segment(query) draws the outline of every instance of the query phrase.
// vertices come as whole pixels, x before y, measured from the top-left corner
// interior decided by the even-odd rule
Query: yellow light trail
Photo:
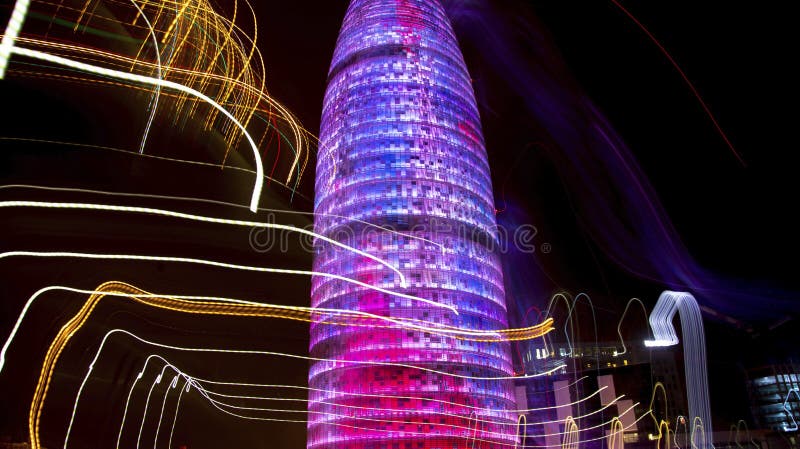
[[[281,318],[314,323],[348,326],[392,328],[403,327],[471,341],[501,341],[533,339],[552,331],[552,320],[548,319],[538,325],[524,328],[483,331],[458,328],[437,323],[433,326],[428,326],[426,322],[410,319],[386,317],[365,312],[338,309],[318,308],[268,304],[231,298],[207,296],[191,296],[187,295],[115,292],[81,289],[63,286],[50,286],[40,289],[28,298],[0,352],[0,374],[4,368],[7,354],[11,344],[34,302],[44,294],[53,291],[64,291],[91,295],[102,293],[106,296],[131,299],[146,305],[177,311],[185,310],[171,306],[171,302],[188,301],[196,304],[216,306],[208,309],[199,308],[192,313],[205,314],[219,314],[217,310],[219,304],[235,304],[252,307],[257,310],[271,310],[273,314],[269,317]],[[232,316],[261,316],[247,313],[243,308],[239,314],[232,312],[224,314]],[[129,284],[116,283],[134,289]]]
[[[239,135],[228,123],[219,123],[227,144],[223,164],[227,159],[229,150],[237,148],[240,137],[244,136],[255,149],[254,141],[245,129],[249,127],[258,112],[285,124],[289,132],[287,136],[275,128],[287,142],[294,153],[284,184],[298,183],[307,165],[312,145],[317,141],[313,134],[304,128],[286,107],[266,93],[264,80],[265,66],[256,44],[258,29],[254,11],[249,2],[245,2],[252,18],[252,38],[236,23],[238,3],[234,5],[234,17],[229,20],[217,12],[208,0],[187,0],[172,2],[146,0],[108,3],[112,16],[94,14],[90,7],[96,8],[97,2],[87,0],[80,9],[59,3],[41,0],[33,3],[56,7],[57,14],[67,12],[76,14],[72,35],[50,40],[34,37],[20,38],[19,33],[31,2],[27,0],[17,0],[0,47],[0,79],[3,75],[12,52],[47,59],[56,64],[72,61],[68,67],[87,70],[96,75],[111,76],[118,71],[116,78],[154,85],[157,100],[161,87],[176,88],[180,91],[173,108],[178,116],[184,110],[188,118],[194,116],[199,103],[193,97],[205,101],[209,98],[230,108],[230,114],[210,103],[212,107],[201,123],[206,130],[214,126],[218,114],[226,115],[244,134]],[[140,30],[147,33],[135,56],[126,56],[93,48],[89,45],[69,41],[82,38],[78,30],[93,20],[118,22],[138,38]],[[159,44],[155,45],[155,61],[148,61],[141,58],[147,48],[148,38],[157,42],[156,35],[171,49],[166,59],[162,61]],[[112,17],[115,13],[121,17],[129,16],[127,9],[136,8],[133,23],[122,23]],[[21,49],[20,45],[47,48],[47,52],[29,48]],[[155,71],[160,73],[157,78],[142,75]],[[268,118],[264,122],[266,135],[271,125]],[[137,25],[138,18],[143,18],[146,26]],[[165,86],[163,82],[184,86]],[[201,92],[205,97],[199,97],[193,92]],[[148,124],[142,141],[146,141]],[[108,68],[115,65],[119,67],[116,71]],[[148,125],[156,111],[154,107]],[[67,18],[53,17],[68,22]]]
[[[223,304],[216,302],[199,302],[168,298],[150,297],[149,293],[122,282],[111,281],[100,285],[72,318],[63,325],[47,350],[31,404],[29,415],[29,428],[32,449],[41,449],[39,430],[42,410],[57,362],[62,352],[72,337],[88,320],[101,299],[112,294],[123,294],[138,302],[154,307],[188,313],[198,313],[233,316],[274,317],[277,311],[271,306],[257,306],[239,303]],[[370,361],[358,361],[336,360],[335,363],[347,363],[394,366],[402,366],[454,377],[482,380],[496,380],[530,378],[547,375],[563,367],[559,366],[552,370],[532,375],[517,376],[475,377],[453,374],[418,366]],[[240,354],[255,354],[279,356],[305,360],[324,361],[323,359],[292,354],[284,354],[267,351],[225,350],[229,353]],[[214,352],[203,348],[184,348],[147,341],[124,330],[117,329],[113,331],[126,333],[143,342],[161,348],[197,352]]]
[[[11,50],[11,53],[49,62],[71,68],[126,81],[135,82],[168,88],[192,95],[206,102],[218,110],[236,125],[246,138],[252,149],[256,168],[256,177],[250,202],[250,210],[256,212],[262,191],[264,170],[259,151],[255,142],[241,122],[217,102],[199,91],[179,83],[101,67],[46,53],[14,46]]]

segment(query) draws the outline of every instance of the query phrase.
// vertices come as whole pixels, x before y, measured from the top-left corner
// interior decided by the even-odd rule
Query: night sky
[[[702,267],[765,295],[753,308],[771,308],[771,297],[794,298],[798,250],[797,185],[793,153],[796,146],[787,66],[792,57],[786,7],[776,2],[759,5],[717,1],[630,1],[623,3],[658,39],[689,77],[746,164],[738,162],[680,75],[643,31],[610,1],[540,1],[496,0],[491,8],[514,30],[543,26],[562,56],[574,86],[589,97],[627,143],[658,195],[688,251]],[[652,307],[663,285],[631,275],[602,254],[578,224],[564,186],[572,180],[559,178],[552,159],[537,145],[542,136],[514,86],[479,45],[474,30],[458,21],[454,24],[472,77],[483,123],[499,219],[536,225],[538,253],[505,261],[530,275],[528,281],[506,285],[513,320],[528,306],[545,306],[549,295],[561,289],[597,296],[597,310],[609,325],[601,329],[601,339],[614,339],[615,324],[628,298],[636,295]],[[257,253],[248,246],[249,230],[157,218],[100,213],[2,210],[2,251],[22,250],[168,254],[256,265],[308,269],[312,258],[293,242],[287,254]],[[308,305],[309,278],[165,264],[18,259],[1,261],[0,333],[6,336],[25,299],[44,285],[69,285],[90,289],[109,279],[123,280],[148,291],[227,296],[285,304]],[[200,197],[243,203],[252,182],[249,175],[163,162],[96,150],[3,140],[0,164],[2,184],[27,184]],[[65,354],[42,425],[47,446],[59,446],[70,400],[93,354],[96,342],[108,328],[124,327],[177,344],[266,349],[302,354],[307,353],[308,325],[280,320],[197,318],[119,303],[98,308],[97,317]],[[138,145],[144,95],[133,96],[120,89],[66,84],[10,74],[0,85],[4,108],[0,137],[32,137],[128,148]],[[259,21],[259,46],[265,59],[268,91],[298,116],[307,129],[318,130],[327,70],[347,2],[338,1],[254,2]],[[734,324],[715,319],[707,322],[712,405],[722,423],[748,414],[740,379],[742,369],[797,356],[797,306],[756,322],[738,315]],[[35,318],[23,327],[18,351],[31,357],[18,356],[0,377],[0,436],[25,439],[28,406],[42,351],[65,319],[78,309],[75,295],[55,294],[37,306]],[[247,425],[222,417],[196,398],[185,402],[190,448],[239,447],[305,447],[305,426],[300,424]],[[104,387],[129,382],[148,351],[121,339],[99,371],[76,447],[94,447],[92,442],[113,440],[109,412],[119,407],[125,393],[115,393],[104,400]],[[305,384],[306,362],[253,357],[200,357],[177,354],[172,356],[188,369],[209,377],[220,376],[274,383]],[[220,137],[192,131],[176,137],[168,125],[156,131],[152,153],[216,160]],[[253,218],[246,210],[217,205],[116,197],[114,202],[244,219]],[[295,197],[273,185],[264,201],[276,207],[312,211],[313,160]],[[111,201],[101,196],[2,188],[2,200]],[[306,225],[310,218],[278,214],[274,221]],[[454,12],[469,8],[471,1],[450,0],[447,7]],[[3,24],[10,9],[3,5]]]

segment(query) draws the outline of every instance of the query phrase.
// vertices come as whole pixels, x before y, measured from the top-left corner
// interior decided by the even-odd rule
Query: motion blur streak
[[[55,16],[49,17],[50,23],[70,27],[72,34],[18,37],[28,11],[30,1],[17,1],[0,48],[0,78],[2,78],[12,52],[20,54],[18,44],[53,58],[81,55],[73,59],[89,61],[96,70],[86,67],[78,70],[95,74],[104,67],[121,66],[129,74],[148,75],[155,71],[158,80],[184,86],[162,110],[175,113],[168,119],[177,125],[182,117],[201,122],[204,129],[209,130],[216,125],[226,141],[223,165],[230,152],[237,149],[242,136],[251,141],[246,134],[236,133],[237,128],[229,125],[238,121],[239,129],[252,128],[264,134],[260,142],[273,130],[285,141],[294,154],[284,183],[297,186],[306,167],[315,137],[303,127],[289,110],[266,93],[265,65],[257,46],[258,27],[255,12],[249,2],[244,2],[251,12],[253,37],[248,36],[236,22],[239,2],[234,2],[231,20],[215,11],[217,5],[205,0],[182,0],[178,2],[105,2],[106,15],[94,13],[98,3],[93,0],[86,0],[82,9],[65,7],[63,11],[78,12],[77,16],[62,17],[62,5],[58,5]],[[138,52],[134,55],[121,54],[94,47],[97,43],[83,40],[86,30],[108,37],[139,44]],[[38,67],[35,71],[13,71],[17,74],[83,81],[98,86],[109,85],[109,81],[85,75],[65,76]],[[229,109],[234,122],[216,121],[221,109],[212,105],[199,121],[195,117],[201,103],[206,101],[185,89],[195,90]],[[155,115],[163,84],[149,79],[137,81],[154,87],[150,105],[151,113],[146,125],[143,143]],[[95,20],[115,22],[123,32],[110,32],[90,27],[90,21]],[[140,17],[147,23],[148,38],[138,38],[142,27],[137,24]],[[151,50],[148,39],[153,40],[155,61],[147,61],[143,56]],[[131,23],[116,17],[131,17],[131,7],[136,9]],[[288,126],[288,133],[278,130],[278,121]],[[43,14],[33,11],[29,15],[42,20]],[[281,157],[278,150],[272,172]],[[41,1],[42,6],[53,6],[47,1]],[[157,35],[162,36],[159,46]],[[166,54],[161,58],[162,48]]]
[[[118,435],[117,447],[119,447],[129,411],[130,401],[137,383],[143,378],[151,361],[156,359],[164,363],[159,374],[157,375],[148,392],[148,398],[143,412],[146,416],[150,397],[154,386],[162,381],[167,368],[174,370],[177,374],[166,390],[164,396],[164,401],[171,390],[175,388],[178,377],[185,379],[186,391],[193,387],[216,408],[224,413],[245,419],[302,423],[306,421],[289,420],[241,415],[227,411],[221,407],[252,411],[286,412],[293,413],[305,413],[305,410],[260,408],[237,406],[212,399],[211,396],[217,396],[261,400],[287,400],[283,398],[274,398],[258,396],[240,396],[219,394],[209,390],[202,385],[206,383],[245,386],[273,387],[270,385],[250,384],[231,382],[215,382],[194,377],[186,373],[160,355],[152,354],[147,357],[142,368],[136,376],[129,390]],[[107,334],[97,351],[87,373],[84,377],[73,407],[72,417],[68,429],[64,447],[66,449],[81,397],[84,388],[105,344],[114,331]],[[576,416],[575,419],[583,418],[600,412],[616,402],[624,396],[620,396],[602,408],[580,416]],[[156,439],[163,420],[164,404],[162,403],[160,417],[156,431]],[[578,430],[579,432],[601,427],[615,421],[604,422],[594,426]],[[576,402],[586,400],[600,393],[605,388],[601,388],[592,394]],[[632,411],[638,402],[622,412],[619,416],[623,416]],[[140,441],[144,422],[144,416],[140,422],[138,441]],[[537,435],[539,436],[557,436],[566,435],[567,431],[553,434]],[[533,426],[555,421],[527,423],[523,426]],[[519,428],[521,424],[521,419],[511,426]],[[460,427],[456,426],[440,424],[445,427]],[[473,435],[472,441],[489,441],[487,440],[476,440]],[[493,422],[491,421],[477,419],[481,422]],[[375,419],[358,418],[369,421]],[[524,445],[520,447],[538,447]],[[345,416],[336,414],[330,414],[334,416]],[[389,419],[387,422],[396,422]],[[441,415],[445,413],[436,413]],[[619,421],[618,417],[614,418]]]
[[[438,323],[431,326],[411,320],[387,317],[359,311],[277,305],[228,298],[205,296],[192,296],[168,294],[149,294],[121,281],[114,284],[139,293],[101,290],[88,290],[62,286],[48,286],[37,291],[27,300],[15,324],[0,353],[0,374],[4,367],[8,350],[22,323],[34,301],[45,293],[58,290],[93,295],[101,293],[105,296],[127,298],[149,306],[170,310],[203,314],[217,314],[229,316],[250,316],[269,317],[346,326],[358,326],[381,327],[381,323],[391,323],[396,327],[404,327],[421,330],[439,335],[452,335],[456,338],[479,341],[492,341],[496,338],[507,340],[525,340],[537,338],[552,330],[552,319],[545,320],[542,324],[524,328],[489,331],[451,328]],[[233,304],[240,307],[227,307]]]
[[[192,95],[206,102],[218,110],[236,125],[240,129],[250,145],[253,153],[256,170],[255,184],[252,193],[249,207],[252,212],[256,213],[263,186],[264,170],[259,151],[257,145],[246,129],[230,112],[208,96],[196,90],[181,84],[166,80],[125,72],[109,69],[34,50],[13,47],[11,51],[15,54],[49,62],[67,67],[84,71],[102,76],[110,77],[132,82],[136,82],[173,89]]]
[[[16,0],[9,22],[5,30],[0,46],[0,79],[4,78],[7,66],[12,52],[14,48],[15,41],[20,31],[25,18],[31,0]]]
[[[136,0],[130,0],[148,27],[155,51],[157,68],[157,79],[163,80],[162,73],[161,53],[156,35],[153,26],[145,13],[136,2]],[[142,137],[139,153],[143,154],[149,132],[156,115],[161,89],[161,85],[156,85],[153,97],[150,114],[147,121]]]
[[[240,208],[247,207],[240,204],[217,200],[201,198],[152,194],[147,194],[128,192],[114,192],[99,190],[76,188],[20,184],[12,184],[8,185],[0,185],[0,190],[7,189],[26,189],[52,191],[88,193],[98,195],[128,197],[162,199],[191,202],[214,204]],[[398,231],[362,220],[352,219],[356,222],[370,228],[387,231],[397,235],[411,239],[418,240],[438,247],[444,252],[446,252],[446,246],[426,238],[408,233]],[[313,216],[318,215],[313,212],[307,212],[289,209],[279,209],[259,207],[258,212],[273,212],[287,214]],[[332,214],[319,214],[325,217],[338,218],[344,218],[344,217]],[[192,162],[190,161],[180,161],[183,162]],[[0,136],[0,140],[4,139]]]
[[[650,316],[650,324],[653,332],[654,340],[645,340],[645,345],[649,347],[660,347],[678,345],[678,339],[672,323],[675,313],[679,313],[682,331],[685,374],[690,419],[699,419],[699,427],[693,425],[692,434],[694,439],[695,430],[701,431],[703,436],[703,442],[700,448],[713,447],[707,365],[705,335],[700,308],[696,300],[691,294],[684,292],[663,291]]]
[[[401,286],[406,287],[405,277],[402,272],[385,261],[377,257],[319,234],[297,227],[273,223],[237,220],[217,218],[152,208],[83,203],[44,202],[34,201],[1,201],[0,208],[11,207],[21,207],[86,210],[97,210],[130,213],[148,214],[195,221],[210,223],[249,227],[260,227],[295,232],[313,237],[370,259],[383,265],[395,272],[401,280]]]
[[[576,82],[553,39],[534,17],[505,17],[497,3],[485,0],[452,0],[447,3],[454,25],[466,43],[472,44],[493,73],[505,81],[514,94],[524,102],[532,126],[536,126],[546,155],[555,165],[578,222],[605,257],[634,276],[663,285],[670,289],[695,292],[702,304],[724,314],[749,320],[769,320],[798,312],[796,294],[724,277],[702,266],[688,250],[650,180],[634,154],[611,123]],[[765,307],[751,307],[755,301],[764,302]]]
[[[283,307],[276,311],[274,306],[240,302],[229,304],[221,304],[217,302],[195,302],[184,300],[155,297],[150,297],[148,293],[122,282],[110,281],[99,286],[76,314],[62,327],[48,348],[35,390],[29,414],[29,429],[32,448],[40,449],[39,426],[43,406],[57,362],[62,352],[72,337],[87,321],[99,301],[106,296],[125,296],[151,306],[172,310],[191,313],[259,317],[285,316],[287,307]],[[331,362],[335,364],[364,363],[345,360],[330,360],[266,351],[227,350],[228,353],[280,356],[298,359]],[[215,352],[201,348],[181,348],[150,342],[135,336],[124,330],[114,330],[105,335],[117,332],[128,334],[142,342],[163,348],[200,352]],[[561,369],[563,364],[549,371],[530,375],[508,377],[508,379],[517,378],[530,378],[543,376]],[[410,367],[456,377],[469,377],[443,373],[425,368],[405,365]],[[2,351],[4,356],[13,335],[13,332]],[[552,321],[543,325],[543,331],[551,329]],[[376,365],[390,366],[394,364],[371,362]],[[18,329],[21,319],[17,321],[14,332]],[[491,377],[484,380],[493,380],[499,378]],[[25,309],[31,304],[30,300]]]
[[[73,335],[85,324],[96,305],[104,295],[100,293],[92,296],[69,322],[65,324],[48,349],[36,388],[29,415],[29,427],[32,449],[42,449],[39,434],[39,428],[43,407],[56,364],[61,353]],[[480,380],[498,380],[526,379],[546,376],[563,368],[566,365],[560,365],[551,370],[531,375],[515,376],[480,377],[461,375],[413,365],[370,361],[335,360],[318,358],[270,351],[186,347],[164,344],[145,339],[123,329],[112,329],[105,333],[100,345],[100,349],[110,337],[116,334],[123,334],[132,338],[140,343],[159,348],[186,352],[201,353],[217,353],[270,356],[320,362],[328,362],[337,365],[356,364],[369,364],[379,366],[391,366],[405,368],[412,368],[445,376],[465,379]],[[115,282],[109,282],[98,287],[98,291],[103,291],[107,289],[131,289],[127,284]],[[99,349],[95,356],[95,362],[100,353]],[[94,361],[90,364],[89,371],[93,368]]]
[[[391,291],[383,288],[371,285],[339,275],[312,271],[249,266],[232,264],[202,259],[164,256],[129,255],[119,254],[105,254],[70,252],[44,252],[22,251],[0,252],[0,259],[11,257],[39,257],[46,258],[50,257],[65,258],[101,259],[110,260],[128,260],[151,261],[198,264],[230,269],[285,274],[310,275],[332,278],[356,285],[389,295],[414,301],[419,301],[450,310],[457,314],[455,307],[437,303],[424,298]]]

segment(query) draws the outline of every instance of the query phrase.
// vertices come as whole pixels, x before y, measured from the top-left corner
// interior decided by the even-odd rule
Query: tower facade
[[[450,23],[437,0],[351,0],[331,63],[323,108],[316,176],[315,232],[387,261],[405,276],[406,286],[396,272],[362,255],[317,241],[314,270],[337,275],[408,296],[397,296],[331,277],[313,277],[311,294],[313,307],[366,312],[421,326],[492,330],[508,328],[489,167],[471,82]],[[348,325],[322,315],[311,327],[310,355],[321,360],[311,364],[309,375],[308,449],[512,448],[516,437],[516,419],[509,343],[487,342],[386,322],[353,322]],[[438,305],[454,307],[458,313]]]

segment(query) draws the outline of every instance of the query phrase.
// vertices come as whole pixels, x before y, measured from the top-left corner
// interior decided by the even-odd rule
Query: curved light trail
[[[186,380],[186,392],[191,387],[195,387],[213,406],[224,413],[246,419],[286,422],[306,422],[301,420],[289,420],[241,415],[226,410],[222,407],[251,411],[287,412],[306,413],[306,410],[293,410],[236,406],[212,399],[210,395],[217,395],[227,397],[262,400],[281,400],[285,398],[268,398],[257,396],[243,396],[225,395],[212,392],[203,387],[203,383],[211,383],[242,386],[266,386],[258,384],[251,384],[214,382],[190,376],[159,355],[152,354],[146,359],[142,368],[138,373],[129,390],[118,435],[117,447],[120,446],[131,398],[136,385],[143,377],[150,362],[157,359],[165,363],[149,389],[145,404],[144,415],[140,423],[136,446],[139,447],[144,423],[144,417],[147,413],[148,405],[155,385],[161,382],[167,368],[174,370],[177,374],[165,391],[164,398],[177,385],[176,379],[180,377]],[[117,329],[107,333],[96,353],[83,380],[78,392],[68,428],[64,448],[67,448],[69,436],[71,432],[83,390],[106,342],[113,333],[121,330]],[[613,422],[612,420],[594,426],[572,431],[558,432],[554,434],[536,435],[537,436],[555,436],[573,434],[577,439],[577,433],[598,428]],[[576,416],[573,420],[587,417],[600,412],[617,402],[623,395],[602,408],[581,416]],[[164,404],[162,401],[161,413],[156,433],[158,433],[163,419]],[[377,420],[385,422],[395,422],[390,420],[371,418],[357,418],[361,420],[372,421]],[[525,426],[540,425],[546,423],[559,421],[545,421],[541,422],[526,423]],[[466,429],[459,425],[442,424],[443,427],[461,429]],[[333,413],[327,413],[315,412],[336,417],[350,417],[350,415],[341,415]],[[601,389],[578,401],[579,402],[586,400],[600,393]],[[636,405],[635,403],[618,416],[623,416],[630,412]],[[476,414],[476,422],[493,422],[493,421],[479,419]],[[520,421],[515,424],[507,424],[519,429]],[[139,339],[135,335],[122,331],[127,335]],[[216,352],[227,352],[227,350],[212,350]],[[537,446],[524,446],[520,447],[537,447]]]
[[[396,292],[339,275],[323,272],[265,267],[261,267],[233,264],[203,259],[165,256],[132,255],[126,254],[106,254],[71,252],[46,252],[24,251],[10,251],[0,253],[0,260],[10,257],[72,258],[104,260],[123,260],[167,262],[196,264],[238,270],[284,274],[306,275],[324,277],[339,280],[378,292],[401,298],[428,303],[436,307],[448,309],[458,315],[455,307],[412,295]]]
[[[130,0],[131,2],[145,22],[149,30],[153,44],[156,58],[157,79],[162,80],[162,65],[159,44],[153,26],[145,13],[135,0]],[[158,108],[158,104],[161,90],[161,85],[156,85],[149,115],[141,141],[139,153],[143,154],[147,139]]]
[[[177,212],[161,209],[142,207],[86,203],[48,202],[34,201],[0,201],[0,208],[14,208],[19,207],[65,209],[86,210],[94,210],[155,215],[187,220],[219,224],[249,227],[262,227],[294,232],[310,236],[372,260],[388,268],[397,274],[400,278],[402,287],[406,287],[406,280],[401,271],[382,259],[347,245],[340,243],[335,240],[302,228],[274,223],[227,219]],[[439,305],[443,307],[450,308],[449,306]]]
[[[247,207],[240,204],[212,199],[178,196],[124,192],[113,192],[89,189],[62,187],[56,187],[22,184],[12,184],[8,185],[0,185],[0,190],[17,188],[24,189],[67,192],[86,193],[99,195],[127,197],[161,199],[212,204],[241,208]],[[439,247],[443,253],[446,252],[446,247],[442,244],[423,237],[398,231],[363,220],[357,219],[348,219],[373,229],[387,231],[393,234],[424,242]],[[272,212],[286,214],[312,216],[319,216],[335,218],[347,218],[339,215],[299,211],[297,210],[258,207],[258,212]],[[0,136],[0,140],[4,139]]]
[[[208,96],[196,90],[181,84],[167,80],[149,77],[132,73],[109,69],[85,63],[39,51],[12,46],[11,53],[49,62],[74,69],[80,70],[95,74],[132,82],[147,84],[180,91],[198,98],[206,102],[222,113],[239,128],[247,140],[253,152],[256,170],[255,184],[251,196],[249,208],[253,213],[257,212],[258,205],[262,191],[264,174],[263,165],[257,145],[247,130],[230,112]]]
[[[372,314],[367,312],[338,309],[331,309],[278,305],[222,297],[167,294],[153,294],[142,291],[128,284],[114,281],[103,284],[95,290],[89,290],[63,286],[50,286],[42,288],[28,298],[0,352],[0,373],[2,373],[9,348],[34,302],[45,293],[52,291],[64,291],[92,295],[101,294],[105,297],[117,297],[129,299],[154,307],[183,312],[232,316],[251,316],[281,318],[309,322],[353,326],[380,326],[379,322],[390,323],[397,327],[404,327],[442,335],[448,335],[463,339],[475,339],[479,341],[502,341],[534,339],[552,330],[552,320],[546,320],[541,324],[524,328],[487,331],[460,329],[442,325],[428,326],[424,323]],[[220,303],[241,307],[220,307]],[[117,289],[124,291],[108,290]]]
[[[341,364],[367,364],[381,366],[390,366],[410,368],[456,378],[483,380],[529,379],[548,375],[562,367],[560,366],[552,370],[531,375],[517,376],[489,376],[478,377],[462,375],[415,365],[370,361],[332,360],[293,354],[282,353],[271,351],[205,348],[199,347],[184,347],[160,343],[145,339],[123,329],[113,329],[106,332],[100,344],[100,350],[112,335],[123,334],[141,343],[158,348],[193,353],[217,353],[272,356],[311,361],[330,361]],[[51,346],[45,361],[31,406],[29,417],[29,426],[31,441],[31,446],[35,449],[41,449],[39,426],[43,407],[57,359],[70,337],[76,333],[83,321],[87,318],[86,314],[81,314],[81,320],[76,320],[77,316],[63,326],[58,336]],[[89,366],[89,374],[101,353],[99,349]],[[254,419],[287,422],[291,420],[278,420],[267,418],[252,418]],[[88,372],[79,391],[79,396],[88,378]],[[241,416],[232,413],[226,412],[235,416]]]
[[[713,446],[707,366],[705,337],[701,312],[697,301],[690,293],[682,292],[664,291],[660,296],[650,316],[649,322],[653,332],[653,339],[644,341],[647,347],[664,347],[678,344],[678,339],[672,321],[678,311],[682,329],[684,360],[689,416],[692,420],[698,419],[703,433],[703,444],[700,449]],[[693,436],[697,427],[693,424]]]

